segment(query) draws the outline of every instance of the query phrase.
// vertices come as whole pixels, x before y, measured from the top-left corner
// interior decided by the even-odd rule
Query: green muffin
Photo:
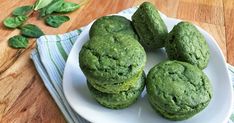
[[[144,3],[140,5],[140,6],[137,10],[133,15],[132,18],[132,22],[136,30],[136,31],[140,38],[140,42],[145,48],[146,49],[154,49],[163,47],[164,45],[165,40],[168,33],[168,32],[167,28],[164,22],[160,16],[159,12],[157,10],[154,6],[154,5],[148,2],[144,2]]]
[[[124,82],[130,80],[135,75],[141,71],[142,71],[145,65],[146,61],[146,54],[143,47],[131,36],[123,34],[118,33],[114,35],[98,36],[96,36],[92,38],[86,43],[83,46],[80,52],[79,57],[79,61],[80,67],[83,72],[88,79],[95,80],[101,84],[116,84]]]
[[[138,82],[136,81],[139,80],[139,79],[142,75],[143,71],[141,71],[135,75],[129,80],[123,81],[125,82],[117,83],[102,83],[96,80],[94,80],[91,78],[87,78],[89,82],[93,87],[102,92],[109,93],[118,93],[122,91],[126,91],[130,89],[131,88],[135,88],[135,85],[136,87]]]
[[[188,63],[177,61],[166,61],[157,65],[152,68],[147,76],[146,85],[147,92],[149,101],[154,109],[166,118],[173,120],[182,120],[187,119],[193,116],[205,108],[209,103],[211,99],[212,93],[211,84],[207,76],[198,68]]]
[[[210,54],[209,48],[207,43],[204,37],[198,30],[194,25],[188,22],[180,22],[175,26],[169,34],[168,38],[167,38],[165,46],[168,57],[172,60],[177,60],[187,62],[196,66],[200,68],[201,69],[203,69],[208,65]]]
[[[131,21],[124,17],[116,15],[111,15],[113,16],[104,16],[96,20],[91,27],[90,30],[89,34],[90,38],[94,37],[95,36],[100,36],[111,35],[116,33],[120,33],[130,35],[136,39],[138,40],[138,36],[136,34],[132,25]]]
[[[145,84],[145,75],[143,74],[142,73],[141,77],[136,80],[136,84],[135,87],[130,89],[126,91],[122,91],[118,93],[105,93],[100,91],[96,89],[88,82],[87,83],[87,84],[92,96],[95,98],[98,103],[108,108],[115,109],[120,109],[125,108],[129,106],[134,103],[141,94],[144,88]]]

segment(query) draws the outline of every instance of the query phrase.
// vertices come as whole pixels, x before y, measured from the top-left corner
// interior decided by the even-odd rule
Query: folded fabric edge
[[[85,27],[81,27],[80,29],[75,29],[77,30],[70,31],[66,33],[60,34],[48,35],[44,35],[38,38],[37,37],[37,41],[41,39],[44,39],[45,37],[50,38],[52,38],[56,36],[66,36],[67,38],[62,39],[64,40],[68,40],[66,39],[71,38],[70,34],[75,33],[80,33],[80,30],[81,30]],[[52,40],[55,41],[62,41],[60,40]]]
[[[227,62],[228,68],[234,75],[234,67],[228,63]]]
[[[39,74],[42,79],[45,86],[50,93],[53,99],[56,103],[59,108],[67,121],[67,122],[72,123],[87,123],[87,121],[79,116],[79,118],[75,119],[70,116],[67,112],[64,106],[62,99],[61,100],[60,96],[51,83],[50,76],[49,78],[48,74],[45,69],[41,62],[39,57],[40,57],[37,50],[35,49],[34,49],[31,54],[30,57],[33,61],[36,68]],[[77,113],[76,115],[78,115]]]
[[[37,49],[38,55],[40,59],[39,59],[44,68],[47,73],[51,83],[54,87],[60,97],[62,102],[63,102],[64,106],[65,112],[62,112],[69,114],[74,121],[75,123],[77,119],[80,122],[87,122],[87,121],[77,114],[70,106],[64,95],[62,85],[62,80],[63,68],[62,70],[61,66],[65,67],[65,61],[61,61],[62,58],[54,55],[60,55],[60,52],[54,53],[54,49],[55,50],[57,45],[56,44],[69,40],[74,37],[77,37],[80,33],[83,30],[79,29],[79,30],[73,31],[72,31],[68,33],[57,35],[47,35],[43,36],[38,39],[37,40]],[[54,54],[50,54],[53,53],[49,51],[53,51]],[[52,47],[50,46],[55,45]],[[59,63],[57,62],[58,60],[59,62]]]

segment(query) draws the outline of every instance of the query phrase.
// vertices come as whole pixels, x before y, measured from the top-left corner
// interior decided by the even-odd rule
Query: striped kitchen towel
[[[62,78],[65,65],[68,55],[74,43],[82,31],[82,28],[71,32],[59,35],[46,35],[41,37],[37,39],[37,46],[33,51],[31,54],[31,57],[35,65],[37,70],[43,81],[46,87],[55,101],[68,122],[71,123],[88,123],[88,121],[87,121],[78,115],[69,105],[66,99],[65,98],[62,88]],[[234,82],[234,68],[230,65],[228,65],[229,70],[232,77],[232,81]],[[137,9],[135,8],[131,8],[120,12],[123,13],[132,13]],[[228,123],[232,123],[232,119],[234,122],[234,115],[232,115]]]

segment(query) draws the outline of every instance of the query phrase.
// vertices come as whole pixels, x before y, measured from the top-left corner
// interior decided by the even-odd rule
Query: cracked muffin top
[[[79,60],[80,66],[85,75],[89,78],[91,78],[99,81],[103,83],[120,83],[129,79],[135,75],[144,68],[146,61],[146,54],[143,48],[132,36],[121,34],[114,34],[116,35],[96,36],[92,38],[85,44],[83,46],[80,52],[79,56]]]
[[[200,68],[201,69],[203,69],[208,65],[210,54],[208,45],[204,37],[197,29],[194,25],[188,22],[180,22],[175,26],[169,34],[165,45],[166,51],[168,55],[169,59],[173,60],[177,60],[187,62],[196,66]]]
[[[151,69],[147,77],[146,83],[147,91],[149,96],[149,100],[153,107],[165,117],[170,119],[177,120],[186,119],[194,115],[199,112],[207,106],[211,99],[212,93],[211,84],[207,76],[198,68],[188,63],[177,61],[166,61],[157,65]]]
[[[92,25],[90,29],[89,35],[91,38],[95,36],[100,36],[111,35],[117,33],[127,34],[132,36],[136,39],[138,40],[138,36],[136,34],[132,25],[131,21],[124,17],[116,15],[111,15],[113,16],[104,16],[100,18],[97,19]]]

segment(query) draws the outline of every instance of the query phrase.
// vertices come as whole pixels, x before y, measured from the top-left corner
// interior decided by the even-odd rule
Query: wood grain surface
[[[62,114],[44,86],[40,77],[36,71],[32,61],[29,57],[32,50],[35,46],[35,39],[30,39],[30,45],[27,49],[21,50],[16,50],[8,47],[7,40],[11,37],[19,33],[18,29],[12,30],[8,29],[3,26],[2,22],[6,17],[10,16],[13,9],[19,6],[32,4],[36,0],[0,0],[1,11],[0,12],[0,80],[0,122],[13,122],[17,123],[32,122],[34,123],[39,122],[48,122],[61,123],[66,122]],[[210,33],[214,37],[221,48],[225,57],[226,57],[228,63],[234,65],[234,0],[148,0],[157,6],[157,8],[168,16],[183,19],[194,23],[200,26]],[[39,20],[35,17],[30,18],[26,23],[32,23],[38,25],[47,34],[56,34],[68,32],[86,25],[94,19],[108,14],[115,13],[127,8],[139,5],[146,0],[90,0],[78,10],[72,13],[67,14],[71,19],[70,21],[65,23],[57,29],[46,26],[42,20]],[[83,2],[80,0],[67,0],[78,3]]]

